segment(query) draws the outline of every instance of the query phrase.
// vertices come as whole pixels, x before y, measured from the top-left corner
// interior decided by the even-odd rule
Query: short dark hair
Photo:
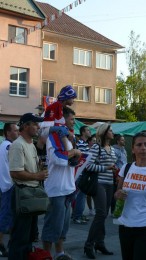
[[[11,125],[14,125],[16,123],[12,122],[7,122],[9,123],[5,123],[3,130],[4,135],[7,139],[7,132],[11,131]]]
[[[118,133],[115,137],[116,144],[119,140],[120,142],[121,137],[123,137],[123,135],[119,134]]]
[[[141,132],[135,134],[132,139],[132,148],[134,146],[135,142],[138,137],[146,137],[146,132],[145,131],[141,131]]]
[[[133,136],[132,141],[132,148],[133,148],[137,139],[137,138],[142,137],[146,137],[146,132],[144,131],[142,131],[137,133]],[[136,159],[136,157],[134,153],[132,153],[132,158],[134,162]]]
[[[82,137],[82,135],[85,131],[87,127],[88,129],[88,126],[86,125],[82,126],[80,128],[80,134]]]
[[[88,142],[92,141],[92,138],[96,138],[96,135],[94,133],[92,136],[88,138]]]
[[[67,107],[63,107],[63,114],[64,118],[67,118],[70,114],[75,115],[74,109],[73,111],[71,108]]]

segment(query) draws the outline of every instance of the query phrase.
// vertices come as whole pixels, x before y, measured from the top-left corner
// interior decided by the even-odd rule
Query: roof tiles
[[[63,14],[63,15],[54,20],[49,22],[48,26],[45,26],[45,29],[52,32],[66,35],[79,38],[85,40],[87,40],[101,44],[111,46],[111,48],[119,49],[123,47],[117,43],[109,39],[104,36],[93,30],[81,23],[76,20],[65,14]],[[46,15],[46,16],[50,18],[52,14],[58,13],[59,10],[50,5],[45,3],[38,2],[37,1],[38,5]]]

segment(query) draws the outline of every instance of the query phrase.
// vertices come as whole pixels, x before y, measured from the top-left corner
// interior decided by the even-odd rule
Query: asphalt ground
[[[88,233],[89,228],[91,224],[93,217],[89,217],[90,219],[87,224],[74,224],[71,218],[70,228],[65,243],[64,241],[64,246],[65,250],[68,254],[72,256],[73,260],[86,260],[87,258],[84,254],[84,249],[83,251],[84,246]],[[114,255],[109,255],[107,256],[103,255],[99,252],[97,252],[96,257],[97,260],[122,260],[121,256],[119,240],[118,235],[118,225],[113,224],[113,220],[112,216],[109,215],[106,221],[106,235],[105,242],[106,246],[109,250],[114,252]],[[39,216],[38,225],[39,231],[40,237],[43,224],[43,216]],[[34,246],[42,248],[42,244],[40,239],[39,242],[35,243],[34,242]],[[6,245],[8,241],[8,235],[6,235],[4,241]],[[6,257],[0,257],[0,259],[4,260],[8,260],[7,259]],[[52,250],[52,257],[54,254],[54,250]],[[86,210],[86,216],[87,214],[87,208]],[[13,259],[16,260],[20,260],[18,259]]]
[[[74,224],[71,218],[70,227],[65,243],[64,241],[64,248],[67,253],[72,256],[73,260],[84,260],[88,259],[84,253],[84,244],[86,240],[88,233],[93,217],[90,216],[89,219],[90,219],[87,224]],[[106,236],[105,241],[106,247],[110,250],[114,252],[114,255],[107,255],[109,256],[102,255],[99,251],[96,255],[96,259],[106,260],[122,260],[119,241],[118,234],[118,225],[113,224],[113,220],[112,216],[109,215],[106,221]],[[40,235],[42,230],[43,222],[43,216],[39,216],[39,229]],[[42,247],[41,241],[38,242],[40,243],[35,243],[35,246]],[[53,249],[52,255],[54,255],[54,251]],[[87,215],[87,210],[85,211],[86,215]]]

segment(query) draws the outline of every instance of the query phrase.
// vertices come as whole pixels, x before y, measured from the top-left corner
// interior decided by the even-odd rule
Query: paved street
[[[90,220],[88,224],[81,225],[72,223],[72,219],[71,222],[70,228],[65,245],[65,250],[71,255],[74,260],[83,260],[87,259],[83,252],[84,243],[87,237],[88,232],[92,219],[90,216]],[[108,249],[114,252],[114,255],[110,256],[105,256],[100,253],[96,253],[96,258],[99,260],[122,260],[120,252],[120,249],[118,235],[118,227],[117,225],[113,225],[113,220],[111,216],[110,215],[107,219],[106,224],[106,234],[107,232],[106,239],[106,245]],[[40,233],[41,233],[43,222],[43,216],[39,216],[39,229]],[[40,240],[39,243],[35,243],[34,245],[37,246],[42,247],[41,242]],[[8,258],[3,258],[1,257],[0,259],[5,260]]]
[[[87,259],[83,252],[84,243],[87,237],[88,232],[92,219],[92,217],[90,217],[90,220],[88,224],[84,225],[75,224],[71,221],[70,229],[68,234],[67,239],[65,243],[65,250],[71,255],[74,260],[83,260]],[[113,225],[113,221],[112,217],[109,216],[106,222],[106,230],[107,234],[106,239],[106,245],[108,249],[114,252],[114,255],[110,256],[105,256],[100,253],[96,253],[97,259],[105,260],[103,259],[112,260],[121,260],[120,249],[118,235],[118,227],[117,225]]]

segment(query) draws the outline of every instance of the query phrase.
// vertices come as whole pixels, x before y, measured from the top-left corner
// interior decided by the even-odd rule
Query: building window
[[[75,48],[74,49],[74,55],[73,60],[74,58],[73,62],[74,64],[79,65],[91,67],[92,65],[92,51],[86,50]]]
[[[112,91],[111,89],[103,88],[96,87],[95,90],[95,102],[98,103],[112,104]]]
[[[43,58],[45,59],[52,60],[56,60],[57,45],[52,43],[43,43]]]
[[[8,28],[8,40],[9,42],[13,42],[22,44],[26,44],[27,42],[27,32],[26,28],[13,26],[11,25],[9,25]]]
[[[27,95],[28,76],[28,70],[24,68],[11,67],[10,70],[10,87],[9,94],[12,95],[17,96],[21,96],[26,97]]]
[[[88,102],[90,101],[90,87],[88,86],[84,86],[78,85],[80,86],[74,85],[74,88],[77,93],[77,99],[76,100]]]
[[[55,97],[55,82],[51,81],[43,81],[42,84],[42,92],[43,96],[46,96]]]
[[[113,55],[105,54],[100,53],[96,52],[96,68],[104,69],[108,70],[112,70],[113,64]]]

